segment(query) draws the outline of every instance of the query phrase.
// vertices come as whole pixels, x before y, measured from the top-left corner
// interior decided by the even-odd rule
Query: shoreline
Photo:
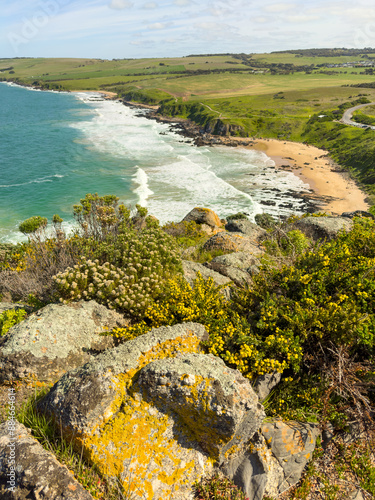
[[[352,212],[358,210],[367,211],[370,205],[366,201],[367,195],[357,184],[348,171],[344,169],[330,158],[328,151],[303,143],[274,139],[263,138],[259,139],[230,136],[215,136],[201,131],[198,125],[189,120],[176,117],[165,117],[157,115],[155,106],[142,105],[122,100],[120,101],[125,105],[131,107],[137,107],[141,109],[150,109],[150,114],[146,117],[157,121],[170,124],[173,131],[194,139],[194,143],[198,146],[219,146],[242,147],[262,152],[274,161],[276,168],[291,172],[309,186],[312,193],[300,193],[299,196],[309,201],[311,205],[315,207],[317,211],[323,211],[329,214],[337,216],[345,212]]]
[[[351,212],[357,210],[367,211],[370,205],[366,201],[367,194],[361,189],[347,171],[334,162],[329,156],[329,152],[310,145],[296,142],[265,138],[259,139],[230,136],[215,136],[201,131],[198,125],[189,120],[176,117],[164,117],[157,114],[158,106],[130,102],[119,98],[117,93],[100,90],[74,90],[63,92],[76,93],[87,93],[100,94],[104,99],[113,100],[119,100],[125,106],[142,109],[149,109],[150,113],[145,117],[164,123],[168,123],[173,131],[186,137],[190,137],[197,146],[220,146],[243,147],[262,152],[274,161],[276,168],[291,172],[309,186],[312,193],[300,193],[298,196],[309,201],[314,208],[324,211],[333,215],[340,215],[344,212]],[[13,84],[45,91],[52,91],[28,86],[13,82]]]
[[[317,201],[322,210],[333,215],[340,215],[344,212],[351,212],[357,210],[367,211],[370,205],[365,201],[367,196],[350,176],[349,172],[343,169],[329,157],[329,152],[310,145],[295,142],[272,139],[258,139],[249,144],[246,148],[263,152],[273,160],[277,168],[290,171],[304,182],[309,185],[313,193],[310,198]]]

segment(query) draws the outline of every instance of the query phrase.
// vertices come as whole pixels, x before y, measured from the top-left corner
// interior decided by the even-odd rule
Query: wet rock
[[[55,381],[69,369],[82,365],[98,352],[114,345],[112,337],[98,336],[106,328],[110,329],[126,324],[123,316],[93,301],[86,302],[82,301],[71,305],[51,304],[36,312],[20,323],[12,327],[0,341],[0,383],[9,380],[32,378],[36,377],[40,381]]]
[[[199,224],[205,224],[209,226],[214,228],[218,228],[222,226],[221,220],[215,212],[210,209],[200,207],[196,207],[184,217],[183,221],[188,221],[186,222],[193,221]]]
[[[15,420],[14,425],[10,430],[7,423],[0,425],[0,498],[6,500],[25,500],[30,498],[44,500],[92,500],[93,498],[75,479],[66,466],[60,464],[52,454],[44,449],[30,434],[29,430]],[[13,452],[15,457],[12,462]]]
[[[369,212],[360,210],[356,210],[358,211],[349,212],[345,212],[341,214],[341,217],[349,218],[351,219],[355,217],[367,217],[373,219],[375,219],[375,215]]]
[[[342,231],[349,231],[352,227],[353,223],[349,218],[341,217],[325,216],[319,217],[310,216],[301,219],[292,224],[291,228],[298,229],[306,235],[316,241],[319,240],[332,240]]]

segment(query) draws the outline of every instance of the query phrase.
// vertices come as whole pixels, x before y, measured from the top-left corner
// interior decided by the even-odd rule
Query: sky
[[[362,48],[375,46],[375,0],[313,0],[278,1],[270,0],[100,0],[0,0],[1,11],[0,24],[0,58],[27,57],[77,57],[110,59],[119,58],[174,57],[195,54],[272,52],[271,51],[303,48],[344,47]]]

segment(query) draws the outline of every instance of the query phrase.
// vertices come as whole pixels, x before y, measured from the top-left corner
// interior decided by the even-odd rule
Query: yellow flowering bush
[[[192,289],[183,278],[176,278],[167,282],[162,295],[151,305],[145,310],[142,321],[127,328],[120,328],[113,330],[111,334],[124,340],[129,340],[150,330],[151,328],[191,321],[204,324],[209,334],[209,339],[205,345],[207,351],[223,359],[227,365],[237,369],[250,380],[261,374],[277,371],[281,372],[290,367],[297,369],[301,359],[301,348],[294,342],[282,335],[278,335],[278,331],[264,341],[251,330],[246,320],[232,310],[230,302],[226,301],[221,292],[222,286],[216,286],[211,278],[205,280],[199,273]]]

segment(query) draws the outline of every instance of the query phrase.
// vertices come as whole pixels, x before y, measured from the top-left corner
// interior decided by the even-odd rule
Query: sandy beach
[[[342,172],[340,167],[331,160],[327,151],[308,145],[287,141],[281,141],[273,139],[254,140],[246,147],[266,153],[275,163],[277,167],[291,171],[309,185],[317,199],[322,210],[333,215],[339,215],[344,212],[359,210],[366,210],[370,207],[365,201],[366,195],[350,177],[347,172]],[[243,142],[243,137],[238,139]]]

